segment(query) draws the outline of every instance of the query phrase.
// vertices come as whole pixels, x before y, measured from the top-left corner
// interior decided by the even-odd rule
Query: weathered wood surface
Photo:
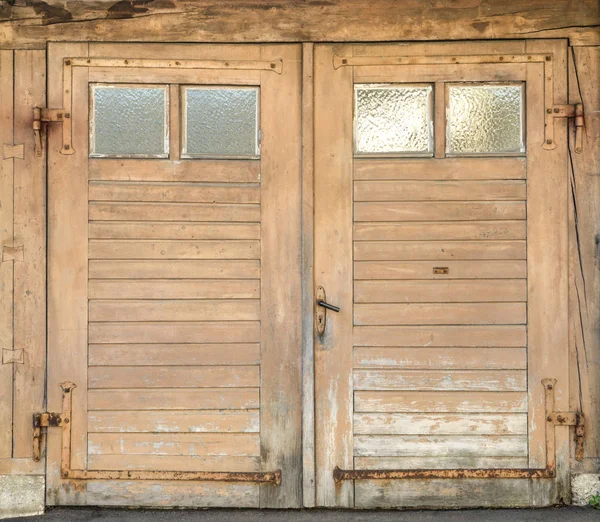
[[[411,0],[400,2],[392,0],[312,0],[301,2],[290,0],[249,0],[242,4],[231,0],[216,3],[205,0],[193,2],[183,0],[129,1],[108,0],[48,2],[20,1],[3,1],[0,5],[0,47],[44,47],[46,41],[122,41],[247,42],[443,40],[534,37],[532,38],[572,37],[573,43],[598,44],[597,28],[600,24],[600,8],[595,0],[581,0],[574,5],[570,0],[520,0],[507,4],[489,0],[443,0],[433,3]]]

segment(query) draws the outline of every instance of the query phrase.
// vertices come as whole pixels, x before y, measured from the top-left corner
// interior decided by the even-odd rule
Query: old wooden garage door
[[[48,453],[48,504],[197,506],[300,506],[300,248],[300,134],[299,46],[224,46],[53,44],[49,51],[49,107],[63,107],[63,124],[49,129],[49,410],[61,411],[61,383],[72,381],[76,386],[67,396],[72,401],[70,458],[61,453],[61,433],[51,430]],[[209,482],[191,472],[235,472]],[[281,486],[253,481],[272,479],[276,470],[282,470]]]
[[[559,42],[482,43],[472,44],[316,46],[315,61],[315,284],[324,288],[325,301],[341,309],[338,314],[328,309],[324,333],[315,337],[316,399],[316,481],[318,505],[367,507],[435,507],[481,505],[540,505],[556,500],[551,479],[372,479],[373,475],[339,472],[337,484],[332,477],[335,467],[345,470],[392,470],[507,468],[545,468],[546,452],[543,378],[557,378],[556,403],[567,409],[566,133],[564,123],[546,116],[555,103],[566,103],[565,46]],[[556,438],[559,463],[568,459],[568,443],[563,431]],[[318,307],[317,323],[323,320],[324,307]]]

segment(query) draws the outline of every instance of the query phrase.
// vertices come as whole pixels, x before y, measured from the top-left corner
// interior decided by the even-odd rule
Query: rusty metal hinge
[[[70,422],[69,418],[63,418],[62,413],[48,412],[43,413],[38,413],[33,415],[33,457],[34,461],[40,461],[43,444],[43,441],[46,435],[45,431],[42,431],[42,428],[53,427],[61,427]]]
[[[575,457],[577,461],[582,461],[584,457],[585,420],[583,413],[577,411],[575,412],[555,412],[548,416],[547,421],[552,423],[556,426],[575,426],[575,442],[576,446],[575,453]]]
[[[55,122],[62,123],[66,120],[70,120],[71,114],[63,109],[54,109],[38,107],[34,107],[33,112],[34,149],[35,155],[38,157],[42,156],[43,144],[42,136],[45,132],[47,124]]]
[[[575,153],[580,154],[582,151],[582,139],[584,123],[584,111],[583,104],[579,103],[571,105],[555,105],[551,110],[550,108],[546,109],[547,114],[552,116],[554,118],[574,118],[575,132]]]

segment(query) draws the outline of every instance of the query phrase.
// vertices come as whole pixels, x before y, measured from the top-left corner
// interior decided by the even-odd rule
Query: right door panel
[[[315,337],[317,503],[361,507],[413,507],[535,505],[553,502],[552,480],[457,478],[332,481],[333,468],[361,470],[542,468],[547,465],[542,378],[558,379],[558,403],[567,404],[566,279],[566,193],[564,128],[555,128],[556,149],[544,150],[545,89],[554,88],[555,101],[561,95],[562,47],[552,42],[545,43],[554,65],[554,86],[544,85],[544,64],[520,54],[536,52],[521,41],[508,44],[384,46],[317,46],[315,58],[315,284],[325,288],[328,301],[342,308],[339,314],[329,314],[324,334]],[[490,63],[484,54],[511,53],[511,63]],[[471,54],[470,64],[436,62],[430,55],[446,56],[449,62]],[[558,452],[567,455],[565,441],[557,438]],[[400,65],[407,55],[417,57],[413,64]]]

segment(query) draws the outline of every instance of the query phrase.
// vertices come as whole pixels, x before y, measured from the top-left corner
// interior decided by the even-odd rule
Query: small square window
[[[359,155],[388,155],[433,156],[433,90],[431,85],[365,84],[355,84],[354,143],[355,153]]]
[[[260,154],[259,143],[259,87],[218,87],[187,87],[183,89],[183,144],[182,157],[258,158]]]
[[[168,116],[168,95],[166,86],[138,85],[116,85],[96,84],[91,86],[90,129],[90,157],[148,157],[165,158],[169,155]]]

